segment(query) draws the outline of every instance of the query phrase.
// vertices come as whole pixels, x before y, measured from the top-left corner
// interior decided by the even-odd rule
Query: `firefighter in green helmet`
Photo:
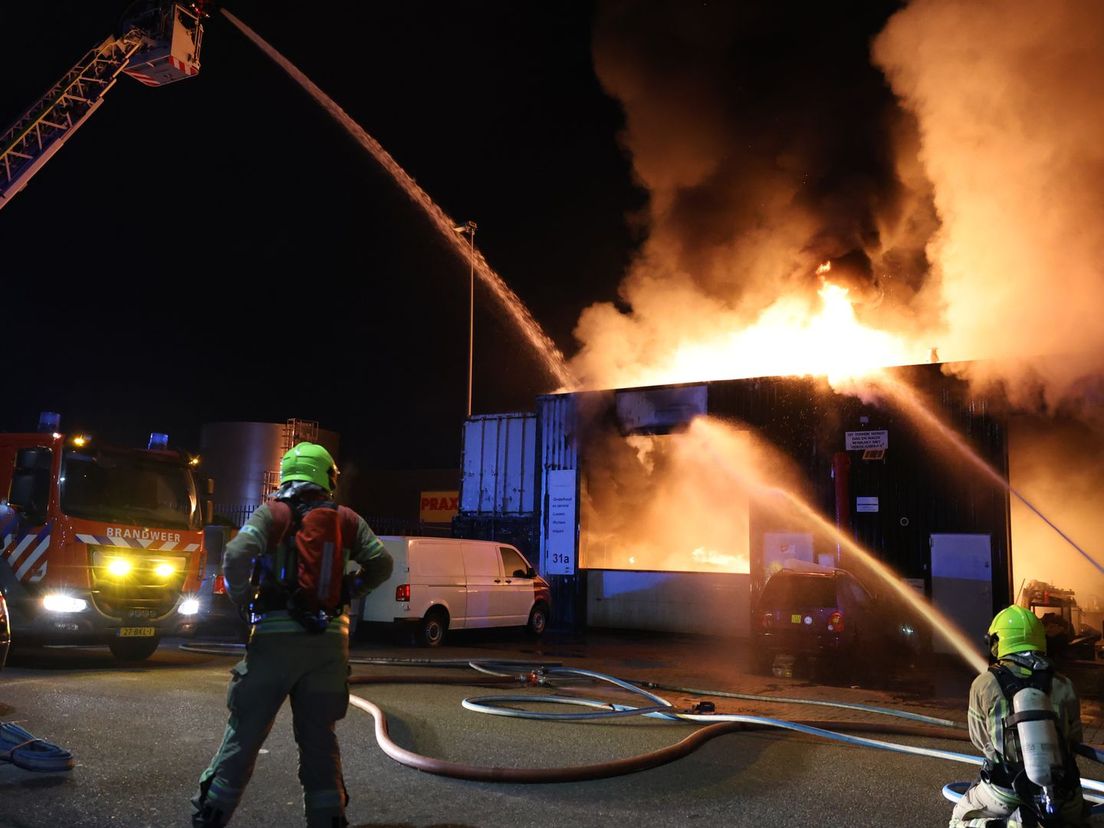
[[[338,470],[329,452],[320,445],[303,442],[288,451],[282,458],[279,489],[255,512],[224,551],[223,571],[230,598],[249,613],[252,626],[244,659],[232,669],[227,699],[229,718],[221,744],[199,782],[193,805],[193,826],[226,826],[251,776],[257,755],[284,701],[290,697],[307,827],[312,828],[344,828],[347,799],[334,723],[345,716],[348,703],[348,602],[388,579],[392,569],[392,558],[361,516],[333,502]],[[361,569],[346,576],[349,560]]]
[[[1000,826],[1087,826],[1089,810],[1083,796],[1074,750],[1083,738],[1079,699],[1070,680],[1057,672],[1046,654],[1045,630],[1039,618],[1030,610],[1013,604],[997,614],[988,629],[988,640],[993,664],[973,681],[970,691],[968,723],[971,740],[985,758],[979,778],[954,807],[950,828],[996,828]]]

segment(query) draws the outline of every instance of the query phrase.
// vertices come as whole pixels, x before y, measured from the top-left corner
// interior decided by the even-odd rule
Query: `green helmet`
[[[990,648],[993,655],[999,659],[1013,653],[1032,651],[1045,653],[1047,648],[1045,630],[1041,620],[1030,610],[1014,604],[999,612],[994,618],[988,630]]]
[[[292,481],[306,481],[317,485],[328,491],[332,491],[336,486],[338,470],[332,457],[322,445],[306,442],[301,442],[287,452],[282,459],[280,473],[280,484]]]

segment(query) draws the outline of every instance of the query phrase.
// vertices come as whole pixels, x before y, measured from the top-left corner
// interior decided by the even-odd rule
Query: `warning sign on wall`
[[[867,430],[865,431],[846,431],[846,450],[888,449],[888,430]]]

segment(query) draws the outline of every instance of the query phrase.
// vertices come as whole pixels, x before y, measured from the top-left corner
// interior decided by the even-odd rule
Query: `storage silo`
[[[204,471],[215,480],[215,515],[234,525],[241,525],[278,484],[280,462],[284,453],[298,442],[307,441],[321,443],[337,460],[340,438],[338,433],[320,428],[316,422],[293,419],[283,423],[247,422],[224,422],[207,424],[202,427],[200,442]]]

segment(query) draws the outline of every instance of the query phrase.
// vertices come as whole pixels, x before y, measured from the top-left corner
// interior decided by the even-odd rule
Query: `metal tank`
[[[214,500],[216,516],[234,525],[241,525],[277,485],[281,458],[290,447],[301,441],[319,442],[337,459],[340,440],[339,433],[319,428],[317,422],[290,420],[282,423],[248,422],[222,422],[203,425],[200,442],[204,470],[215,482]]]

